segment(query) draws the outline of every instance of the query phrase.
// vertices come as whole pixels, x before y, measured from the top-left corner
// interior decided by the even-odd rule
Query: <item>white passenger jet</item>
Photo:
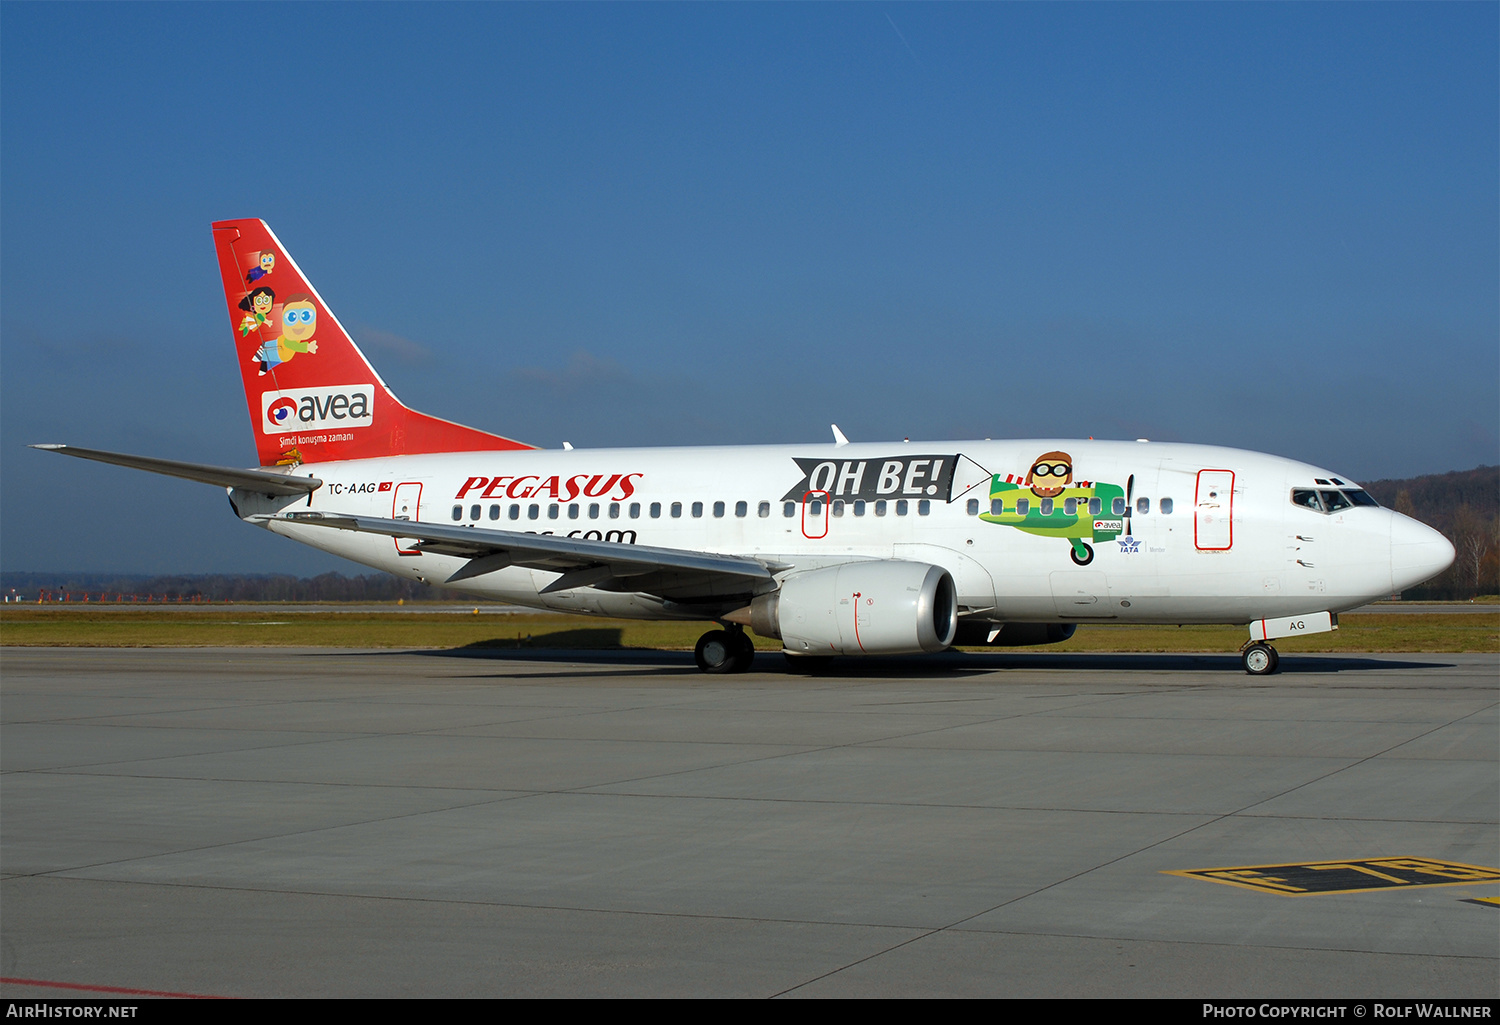
[[[214,223],[213,231],[260,469],[222,468],[52,444],[35,447],[223,486],[241,520],[354,561],[416,580],[534,608],[613,617],[715,621],[696,646],[696,663],[706,672],[743,672],[755,653],[744,628],[780,641],[791,664],[812,670],[831,656],[936,652],[955,644],[1009,646],[1063,641],[1079,623],[1248,623],[1242,663],[1254,675],[1277,670],[1273,638],[1334,630],[1337,613],[1416,585],[1450,566],[1455,549],[1438,531],[1379,505],[1348,478],[1301,462],[1229,448],[1142,442],[1038,440],[855,444],[834,427],[832,443],[757,447],[546,450],[412,411],[397,400],[268,227],[258,219]]]

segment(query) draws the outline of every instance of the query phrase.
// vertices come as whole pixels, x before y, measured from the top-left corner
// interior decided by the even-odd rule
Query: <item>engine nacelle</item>
[[[925,563],[888,560],[855,562],[796,574],[786,579],[778,592],[758,598],[751,608],[750,624],[757,633],[781,638],[788,653],[811,655],[883,655],[941,651],[952,643],[957,629],[956,587],[948,571]]]

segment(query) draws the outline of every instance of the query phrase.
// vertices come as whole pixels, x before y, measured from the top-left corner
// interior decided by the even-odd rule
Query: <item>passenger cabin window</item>
[[[494,504],[489,507],[488,516],[490,520],[496,520],[500,519],[501,512],[499,504]]]
[[[568,518],[571,520],[575,520],[579,518],[580,511],[580,507],[578,503],[571,503],[568,507]]]
[[[748,504],[744,501],[737,501],[735,507],[735,516],[739,518],[747,517],[748,512]]]
[[[600,507],[598,503],[590,503],[588,509],[588,515],[590,519],[595,519],[599,518]]]
[[[1040,508],[1040,514],[1044,516],[1048,516],[1052,515],[1055,501],[1051,498],[1042,498]]]
[[[845,504],[841,498],[833,501],[831,505],[831,511],[833,516],[843,516]]]
[[[1068,498],[1064,500],[1064,513],[1069,516],[1077,516],[1077,498]]]
[[[620,503],[612,502],[609,506],[609,510],[608,515],[610,519],[618,519],[620,516]]]
[[[896,500],[896,507],[895,511],[897,516],[906,516],[908,512],[908,501],[904,499]]]
[[[511,504],[509,508],[509,520],[518,520],[520,517],[520,504]]]
[[[535,520],[539,518],[540,514],[540,504],[529,504],[527,512],[527,518],[531,520]]]
[[[1102,510],[1102,501],[1098,498],[1093,498],[1089,500],[1088,508],[1090,516],[1097,516],[1101,514]]]
[[[791,518],[796,515],[796,503],[794,502],[788,501],[784,503],[784,517]]]
[[[470,507],[470,519],[478,521],[481,517],[481,506],[476,504]]]
[[[456,522],[461,521],[463,517],[463,507],[460,505],[454,505],[452,511],[452,519]]]
[[[858,499],[853,502],[853,514],[857,517],[861,517],[865,515],[866,509],[866,500]]]
[[[887,504],[886,500],[877,500],[875,503],[875,507],[874,512],[877,517],[882,517],[886,515],[887,509]]]
[[[705,507],[701,501],[691,503],[691,515],[695,518],[701,518]]]
[[[1030,509],[1030,499],[1022,498],[1016,501],[1015,508],[1016,515],[1023,517],[1029,515]]]
[[[1115,497],[1112,502],[1112,514],[1116,516],[1123,516],[1126,511],[1126,503],[1124,497]]]
[[[654,502],[650,504],[649,509],[650,517],[654,519],[661,516],[662,507],[660,502]]]
[[[1003,515],[1004,503],[1003,499],[993,498],[990,504],[990,514],[996,516]]]
[[[548,507],[548,518],[554,520],[558,519],[560,510],[558,503],[551,503]]]
[[[770,516],[771,504],[769,501],[762,501],[758,504],[757,511],[759,518],[767,518]]]
[[[1146,515],[1150,513],[1150,498],[1143,497],[1136,500],[1136,512],[1142,515]]]
[[[918,514],[922,516],[926,516],[930,514],[931,503],[930,500],[923,499],[918,501]]]
[[[809,509],[809,514],[816,517],[822,515],[823,503],[822,499],[813,499],[808,503]]]
[[[967,503],[966,510],[968,515],[973,516],[978,515],[979,511],[979,499],[969,499]]]
[[[1174,506],[1173,499],[1169,497],[1160,498],[1159,505],[1159,513],[1162,515],[1171,515]]]
[[[713,505],[713,514],[715,518],[721,518],[725,515],[726,507],[725,502],[721,501],[716,501]]]
[[[640,518],[641,510],[641,503],[631,503],[629,510],[629,515],[631,519],[636,519]]]
[[[672,502],[670,508],[670,514],[672,518],[680,518],[682,515],[683,507],[681,502]]]

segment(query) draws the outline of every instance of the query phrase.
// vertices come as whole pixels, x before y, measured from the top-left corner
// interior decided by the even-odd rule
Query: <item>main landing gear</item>
[[[755,655],[753,643],[741,627],[731,625],[730,629],[709,631],[700,637],[695,647],[695,661],[701,672],[717,674],[738,673],[748,670]]]
[[[1253,675],[1268,675],[1276,672],[1279,665],[1279,657],[1275,649],[1269,644],[1263,641],[1249,642],[1241,649],[1242,659],[1246,673]]]

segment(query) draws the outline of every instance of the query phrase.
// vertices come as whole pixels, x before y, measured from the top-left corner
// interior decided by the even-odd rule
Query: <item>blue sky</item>
[[[0,559],[6,570],[309,571],[356,568],[236,523],[218,491],[27,451],[45,440],[243,466],[255,460],[208,228],[217,218],[264,217],[403,400],[416,408],[544,446],[824,441],[834,420],[854,439],[1061,435],[1205,441],[1297,456],[1363,480],[1467,468],[1500,460],[1500,126],[1497,4],[463,4],[6,4],[0,7]]]

